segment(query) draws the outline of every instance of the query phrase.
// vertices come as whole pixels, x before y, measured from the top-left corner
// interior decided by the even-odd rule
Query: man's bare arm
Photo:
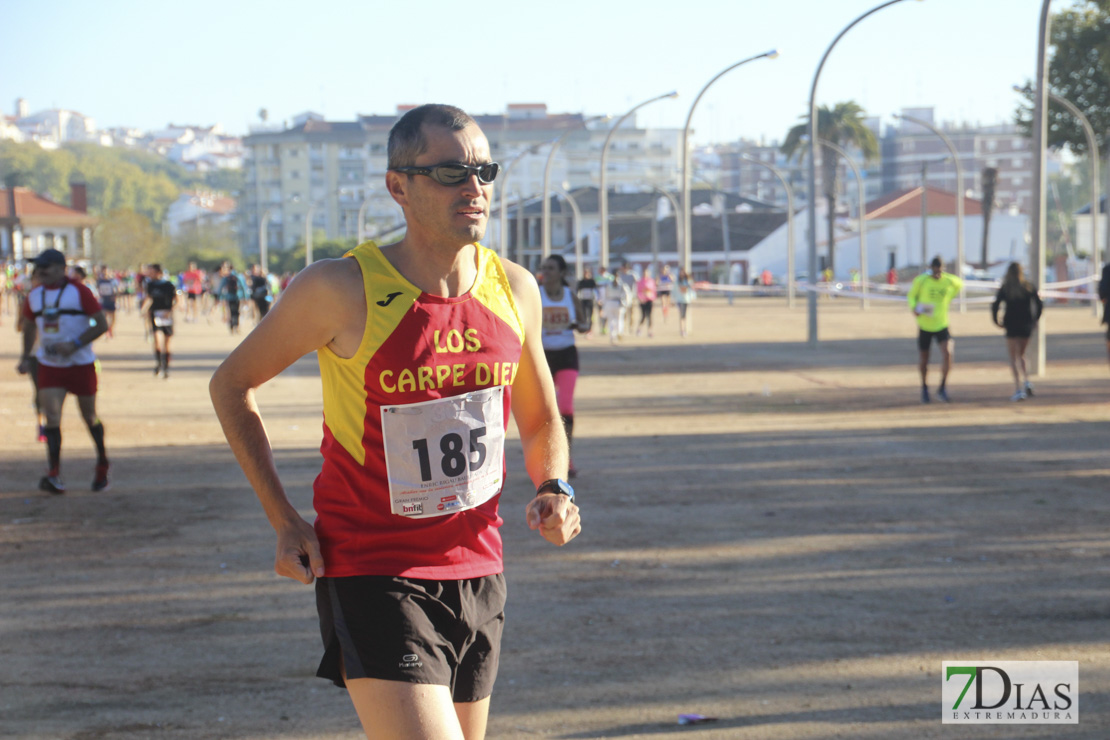
[[[306,268],[287,289],[285,299],[256,327],[218,368],[210,383],[212,401],[228,442],[278,536],[275,570],[278,574],[307,583],[324,574],[324,565],[312,526],[302,519],[289,501],[276,469],[270,444],[255,399],[255,390],[303,356],[324,346],[342,344],[344,339],[356,334],[360,336],[365,317],[361,275],[354,260],[325,260]],[[361,324],[352,329],[352,322],[358,322],[358,309],[362,312]],[[301,558],[307,558],[307,568]]]
[[[506,261],[505,268],[524,324],[525,338],[521,359],[512,387],[512,412],[521,436],[526,468],[535,486],[553,478],[566,479],[569,465],[569,450],[565,431],[558,410],[553,382],[543,353],[541,335],[541,300],[535,279],[527,270]],[[526,507],[526,519],[531,529],[538,529],[544,538],[557,545],[562,545],[574,538],[582,530],[578,507],[562,494],[545,493],[536,496]]]

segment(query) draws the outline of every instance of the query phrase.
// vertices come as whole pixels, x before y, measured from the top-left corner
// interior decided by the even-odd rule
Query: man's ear
[[[391,170],[386,172],[386,184],[387,190],[391,197],[403,208],[407,205],[408,195],[409,176]]]

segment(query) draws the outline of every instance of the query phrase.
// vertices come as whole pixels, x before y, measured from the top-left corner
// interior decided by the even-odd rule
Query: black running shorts
[[[947,327],[937,332],[931,332],[919,329],[917,341],[918,347],[921,352],[927,352],[930,348],[931,341],[935,338],[939,347],[945,344],[952,338]]]
[[[317,606],[325,652],[316,675],[344,687],[343,668],[350,679],[367,678],[448,686],[455,703],[475,702],[491,695],[498,668],[506,592],[504,576],[500,574],[459,581],[442,581],[383,576],[362,576],[316,579]]]

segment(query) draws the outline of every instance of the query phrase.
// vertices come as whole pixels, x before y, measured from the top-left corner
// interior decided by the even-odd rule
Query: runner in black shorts
[[[935,339],[938,346],[943,348],[952,337],[949,328],[940,329],[940,331],[932,332],[920,329],[918,334],[917,343],[919,351],[924,352],[929,352],[932,341]]]
[[[316,675],[345,688],[345,678],[365,678],[449,686],[454,703],[476,702],[491,696],[498,668],[506,591],[504,575],[496,575],[459,581],[414,579],[386,576],[359,576],[319,579],[316,583],[317,604],[325,653]]]
[[[170,359],[170,340],[173,335],[174,325],[174,310],[177,300],[177,290],[175,284],[163,278],[163,270],[159,264],[153,264],[151,268],[151,277],[146,286],[146,298],[143,305],[143,313],[149,314],[150,328],[152,333],[156,364],[154,371],[155,375],[161,374],[164,379],[168,379],[168,367]]]

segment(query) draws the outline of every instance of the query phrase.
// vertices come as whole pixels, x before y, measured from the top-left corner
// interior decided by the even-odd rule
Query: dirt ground
[[[612,349],[604,338],[583,339],[574,447],[585,532],[567,548],[554,549],[525,527],[522,512],[531,490],[516,443],[509,448],[510,481],[502,502],[510,595],[500,677],[492,704],[489,738],[631,739],[1021,738],[1110,738],[1110,485],[1106,436],[1110,383],[1104,339],[1088,308],[1049,307],[1048,371],[1027,403],[1013,403],[1003,341],[982,307],[952,317],[957,353],[948,404],[919,404],[913,319],[901,304],[878,304],[865,314],[853,300],[821,301],[819,347],[807,347],[805,305],[791,310],[778,298],[702,299],[694,308],[694,334],[681,340],[674,314],[648,337]],[[303,740],[362,736],[345,693],[314,677],[320,650],[311,590],[272,574],[273,535],[223,440],[206,395],[209,375],[236,342],[221,325],[179,323],[172,377],[158,380],[136,316],[121,315],[116,338],[96,343],[103,365],[100,407],[112,456],[113,489],[92,494],[93,448],[72,400],[63,419],[65,496],[37,492],[45,451],[35,440],[28,381],[14,372],[18,351],[11,315],[3,315],[0,337],[0,736],[22,738],[215,738]],[[1079,726],[964,727],[941,725],[941,661],[954,660],[1079,660]],[[308,356],[264,389],[259,397],[286,484],[305,516],[311,516],[310,484],[319,465],[320,405],[315,359]],[[712,724],[678,726],[680,712],[714,716]]]

